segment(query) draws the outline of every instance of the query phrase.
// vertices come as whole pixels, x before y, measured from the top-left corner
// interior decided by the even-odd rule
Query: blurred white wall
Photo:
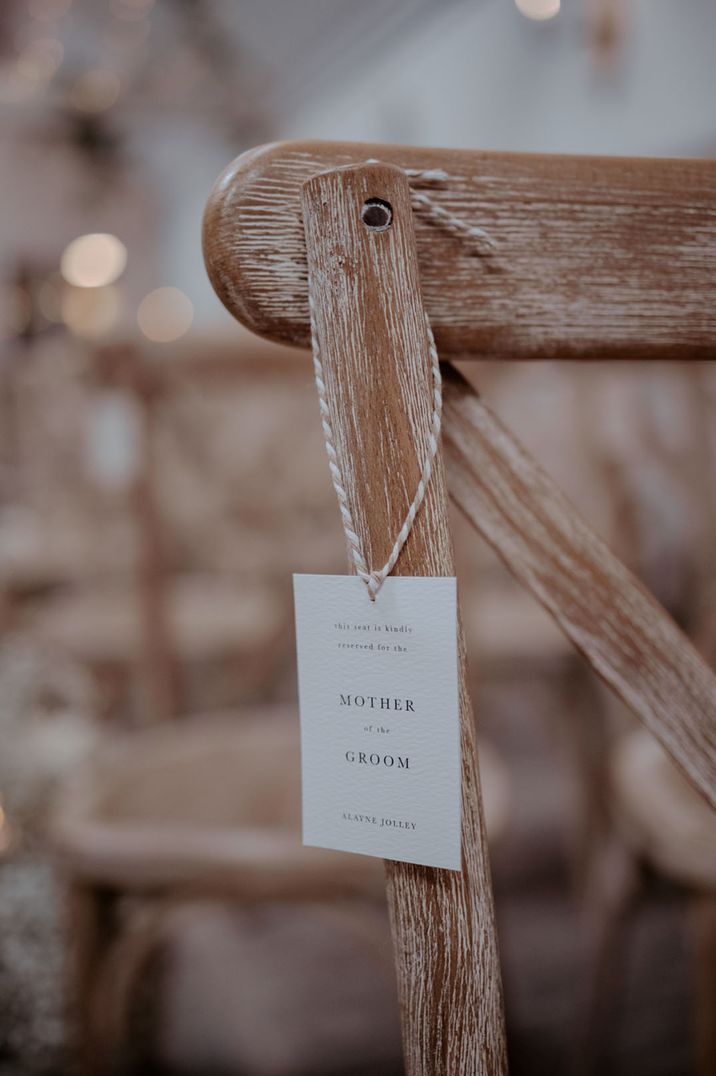
[[[295,112],[286,107],[278,119],[277,138],[316,138],[482,148],[528,152],[552,152],[630,155],[706,155],[716,151],[716,0],[623,0],[625,27],[622,47],[610,71],[600,68],[590,44],[587,0],[566,0],[558,17],[540,24],[519,14],[513,0],[471,0],[441,8],[413,23],[410,33],[351,67],[346,77],[329,88],[318,79],[316,97],[303,95]],[[197,314],[211,319],[217,312],[209,295]],[[183,264],[190,267],[189,244],[196,239],[188,234]],[[205,290],[197,281],[192,286],[196,296]],[[171,242],[176,258],[178,232]]]
[[[587,0],[564,0],[559,16],[541,24],[519,14],[513,0],[468,0],[423,20],[413,33],[373,60],[366,56],[363,68],[299,114],[283,116],[281,137],[309,137],[487,148],[516,151],[614,154],[697,155],[716,150],[716,2],[712,0],[621,0],[626,22],[622,50],[609,73],[600,70],[590,46]]]
[[[716,0],[621,0],[625,18],[624,43],[608,73],[597,64],[587,24],[591,0],[563,0],[559,16],[541,24],[522,17],[512,0],[360,0],[290,0],[224,0],[225,40],[236,49],[228,74],[215,73],[215,88],[241,103],[242,114],[261,118],[266,138],[316,138],[545,152],[618,154],[696,155],[716,152]],[[71,235],[90,230],[116,230],[128,244],[130,257],[123,285],[128,293],[123,331],[136,332],[136,304],[148,289],[167,283],[186,291],[195,307],[195,329],[229,335],[235,328],[209,287],[200,253],[201,216],[216,173],[247,146],[230,129],[218,106],[212,111],[138,97],[113,120],[127,137],[128,178],[90,199],[82,176],[55,139],[51,112],[41,123],[28,124],[26,110],[0,109],[0,192],[14,210],[0,221],[0,239],[5,252],[42,253],[53,260]],[[230,87],[231,78],[241,72],[247,55],[259,73],[246,100]],[[162,20],[158,20],[146,69],[153,71],[175,40],[161,37]]]

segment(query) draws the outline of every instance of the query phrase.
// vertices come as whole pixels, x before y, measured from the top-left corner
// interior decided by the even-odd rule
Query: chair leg
[[[604,848],[612,828],[607,799],[607,762],[609,751],[609,739],[606,717],[600,696],[595,688],[592,677],[579,656],[575,654],[566,667],[559,697],[559,737],[567,744],[575,783],[578,793],[577,812],[569,834],[571,844],[570,865],[576,894],[582,904],[588,897],[587,888],[592,882],[593,860],[596,849]]]
[[[105,891],[88,883],[71,881],[68,892],[71,972],[72,1019],[78,1056],[79,1070],[83,1076],[105,1076],[112,1062],[99,1051],[95,1028],[96,988],[107,938],[111,896]]]
[[[604,1046],[614,1042],[613,1018],[619,1010],[618,995],[623,978],[625,929],[638,902],[641,888],[639,866],[630,851],[613,835],[606,840],[602,849],[595,855],[584,910],[584,927],[586,938],[585,987],[578,1014],[575,1054],[573,1072],[582,1076],[592,1076],[609,1070],[611,1059],[603,1054]]]
[[[694,1019],[696,1050],[695,1076],[712,1076],[716,1071],[716,896],[709,894],[695,898],[692,904],[692,918],[694,942],[695,985],[694,996]]]

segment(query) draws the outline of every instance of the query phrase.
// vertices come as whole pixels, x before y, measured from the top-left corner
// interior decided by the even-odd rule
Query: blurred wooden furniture
[[[689,902],[692,943],[695,1065],[696,1076],[710,1076],[716,1066],[716,814],[676,767],[666,751],[645,729],[629,729],[614,736],[607,762],[605,801],[612,830],[602,845],[593,848],[586,909],[590,917],[592,956],[588,1026],[595,1043],[600,1041],[604,1013],[610,1006],[624,976],[624,929],[636,915],[646,895],[648,873],[669,880],[682,888]],[[701,652],[711,660],[716,654],[716,607],[712,599],[710,610],[700,616],[695,638]],[[609,1064],[608,1043],[602,1043],[601,1064]],[[613,716],[617,723],[625,717],[617,712]]]
[[[88,552],[82,534],[68,525],[59,531],[56,527],[50,532],[43,524],[42,518],[29,510],[12,510],[4,513],[0,527],[0,590],[10,595],[11,599],[33,597],[49,592],[77,576],[81,570],[82,556]]]
[[[163,407],[181,384],[236,384],[252,365],[251,352],[238,359],[234,351],[197,343],[176,356],[172,364],[128,345],[115,345],[95,351],[89,377],[92,390],[113,393],[128,403],[130,423],[123,436],[134,443],[125,446],[127,473],[118,480],[124,483],[136,534],[134,565],[129,581],[94,574],[91,579],[42,604],[31,623],[41,639],[81,660],[95,671],[105,692],[105,710],[113,715],[132,690],[135,712],[144,723],[170,718],[187,709],[187,670],[213,665],[211,676],[222,661],[230,670],[231,702],[250,701],[266,684],[272,669],[281,665],[290,640],[290,614],[272,579],[250,576],[251,568],[225,575],[177,572],[168,537],[170,531],[161,495],[164,477],[158,447]],[[204,543],[211,545],[213,521],[204,520]],[[220,484],[218,475],[211,473],[212,482]],[[272,357],[280,350],[269,346]]]
[[[383,902],[381,863],[370,858],[300,846],[299,727],[294,711],[265,710],[192,719],[127,734],[103,748],[80,776],[68,782],[55,807],[53,833],[59,864],[70,888],[76,1002],[82,1030],[84,1070],[93,1073],[108,1072],[125,1029],[124,1018],[131,989],[170,909],[189,901],[225,899],[243,906],[273,902],[319,902],[323,905],[359,897]],[[488,746],[483,758],[488,830],[497,837],[505,827],[510,792],[504,767]],[[131,897],[143,906],[138,945],[121,912]]]
[[[342,479],[360,539],[377,564],[383,564],[417,483],[414,445],[423,446],[430,415],[429,349],[420,292],[441,354],[518,358],[716,358],[716,166],[715,162],[551,157],[337,143],[278,143],[247,152],[222,174],[207,205],[204,232],[205,261],[217,292],[233,315],[259,334],[305,346],[313,334],[321,353],[330,417],[349,474]],[[444,387],[444,436],[450,491],[464,512],[597,671],[658,737],[702,795],[716,807],[716,678],[665,612],[584,524],[572,507],[459,374],[451,372]],[[441,873],[387,863],[409,1076],[464,1071],[501,1074],[506,1068],[497,957],[467,696],[462,704],[464,875],[459,885]],[[398,574],[450,573],[452,566],[440,460],[423,508],[395,568]],[[377,200],[389,209],[384,226],[372,232],[363,211]],[[488,230],[495,254],[478,258],[469,228]],[[450,939],[452,960],[437,959],[436,937]],[[464,938],[481,936],[480,952],[469,951]],[[449,216],[461,218],[461,226],[439,226]],[[307,272],[312,284],[310,319]]]
[[[190,896],[220,896],[239,901],[313,899],[379,892],[380,875],[374,862],[361,857],[339,856],[301,847],[299,835],[298,730],[287,714],[259,714],[173,724],[132,735],[90,769],[85,780],[72,783],[57,808],[55,837],[60,863],[70,888],[75,977],[74,994],[81,1023],[83,1069],[91,1074],[111,1071],[118,1032],[106,991],[101,989],[108,946],[117,935],[120,902],[130,894],[164,902]]]
[[[622,737],[614,748],[610,768],[611,800],[614,818],[627,844],[642,858],[664,874],[695,890],[716,894],[716,816],[671,761],[668,755],[653,737],[644,730],[638,729]]]
[[[18,508],[4,512],[0,523],[0,630],[6,630],[16,626],[27,602],[50,595],[66,583],[79,577],[88,551],[83,533],[69,527],[59,530],[54,527],[51,534],[40,517],[29,511]]]
[[[264,685],[276,658],[277,650],[286,646],[287,611],[278,594],[268,585],[251,580],[227,582],[212,574],[177,576],[162,586],[161,600],[162,638],[166,640],[172,678],[172,692],[168,699],[156,693],[157,668],[152,659],[157,656],[151,649],[147,652],[147,620],[141,597],[131,585],[117,582],[88,584],[45,602],[33,620],[33,630],[41,642],[73,657],[94,670],[111,693],[130,681],[132,669],[145,672],[139,688],[149,680],[150,692],[140,695],[139,707],[142,723],[152,723],[181,713],[167,705],[171,698],[178,702],[182,695],[180,671],[198,668],[215,675],[220,662],[228,668],[235,698],[248,700]],[[166,706],[156,706],[158,698],[164,698]]]
[[[608,768],[607,802],[615,832],[607,844],[595,850],[587,902],[591,947],[587,1032],[591,1056],[579,1071],[602,1071],[610,1065],[612,1043],[602,1035],[608,1015],[616,1009],[627,966],[626,927],[638,913],[647,892],[646,876],[649,872],[679,885],[687,896],[690,911],[691,959],[693,968],[694,1054],[696,1076],[710,1076],[716,1067],[716,1038],[714,1020],[716,1009],[716,815],[678,770],[660,744],[643,728],[620,735],[613,747]]]
[[[135,962],[134,987],[126,1005],[125,1034],[119,1053],[127,1073],[161,1072],[167,1074],[250,1074],[254,1076],[403,1076],[402,1050],[387,910],[383,902],[359,898],[332,902],[274,902],[258,905],[195,900],[175,902],[142,938],[141,927],[108,956],[107,969],[126,966],[128,945],[143,950]]]

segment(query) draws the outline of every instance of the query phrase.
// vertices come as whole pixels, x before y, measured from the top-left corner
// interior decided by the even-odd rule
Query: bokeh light
[[[561,0],[515,0],[516,6],[521,13],[528,18],[539,21],[545,21],[554,17],[560,12],[561,6]]]
[[[127,252],[125,246],[116,236],[106,233],[91,233],[77,238],[66,247],[61,259],[61,274],[67,282],[77,287],[88,288],[104,287],[116,281],[124,270],[127,260]]]
[[[117,74],[109,69],[101,68],[95,68],[87,71],[77,79],[72,88],[69,96],[71,104],[79,110],[89,113],[100,113],[111,107],[118,99],[121,87],[121,83]]]
[[[121,297],[117,288],[110,286],[93,288],[75,287],[66,288],[61,300],[61,309],[62,319],[73,334],[84,339],[97,340],[106,337],[118,323],[121,310]]]
[[[54,37],[32,39],[20,52],[17,58],[15,66],[16,74],[24,81],[37,85],[48,82],[53,76],[61,65],[64,55],[64,48],[61,42]]]
[[[71,6],[72,0],[28,0],[27,10],[29,15],[38,21],[45,22],[53,22],[65,15]]]
[[[62,298],[64,290],[62,279],[59,274],[54,274],[48,280],[44,281],[37,291],[36,300],[39,311],[48,322],[55,323],[62,321]]]
[[[185,293],[174,287],[161,287],[147,294],[138,308],[137,319],[140,330],[149,340],[159,343],[171,342],[183,336],[190,329],[193,319],[193,305]]]

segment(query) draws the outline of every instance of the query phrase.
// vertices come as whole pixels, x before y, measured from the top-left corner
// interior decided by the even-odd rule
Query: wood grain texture
[[[300,211],[301,184],[318,172],[375,158],[409,168],[441,168],[448,172],[447,182],[418,186],[445,208],[490,232],[500,246],[494,256],[477,257],[469,245],[416,212],[415,226],[424,300],[441,354],[517,359],[593,359],[716,358],[716,161],[526,155],[344,143],[292,142],[262,146],[241,156],[219,178],[208,203],[204,225],[205,262],[216,291],[231,313],[256,333],[294,344],[309,344],[306,254]]]
[[[533,593],[602,678],[658,738],[695,787],[716,807],[716,676],[656,600],[594,534],[566,498],[457,371],[445,370],[444,447],[451,495],[482,536],[493,546],[515,577]]]
[[[381,165],[365,165],[321,174],[308,181],[303,192],[303,212],[319,342],[336,442],[355,524],[370,565],[383,565],[416,488],[432,409],[430,366],[408,185],[399,169]],[[386,870],[402,1012],[406,1066],[409,1076],[504,1073],[506,1066],[499,963],[471,710],[465,687],[464,648],[460,638],[460,707],[462,762],[462,873],[388,862]],[[423,506],[397,564],[396,574],[437,576],[455,574],[448,524],[444,470],[439,456]],[[393,226],[381,233],[367,231],[359,214],[366,198],[378,196],[392,203]]]

